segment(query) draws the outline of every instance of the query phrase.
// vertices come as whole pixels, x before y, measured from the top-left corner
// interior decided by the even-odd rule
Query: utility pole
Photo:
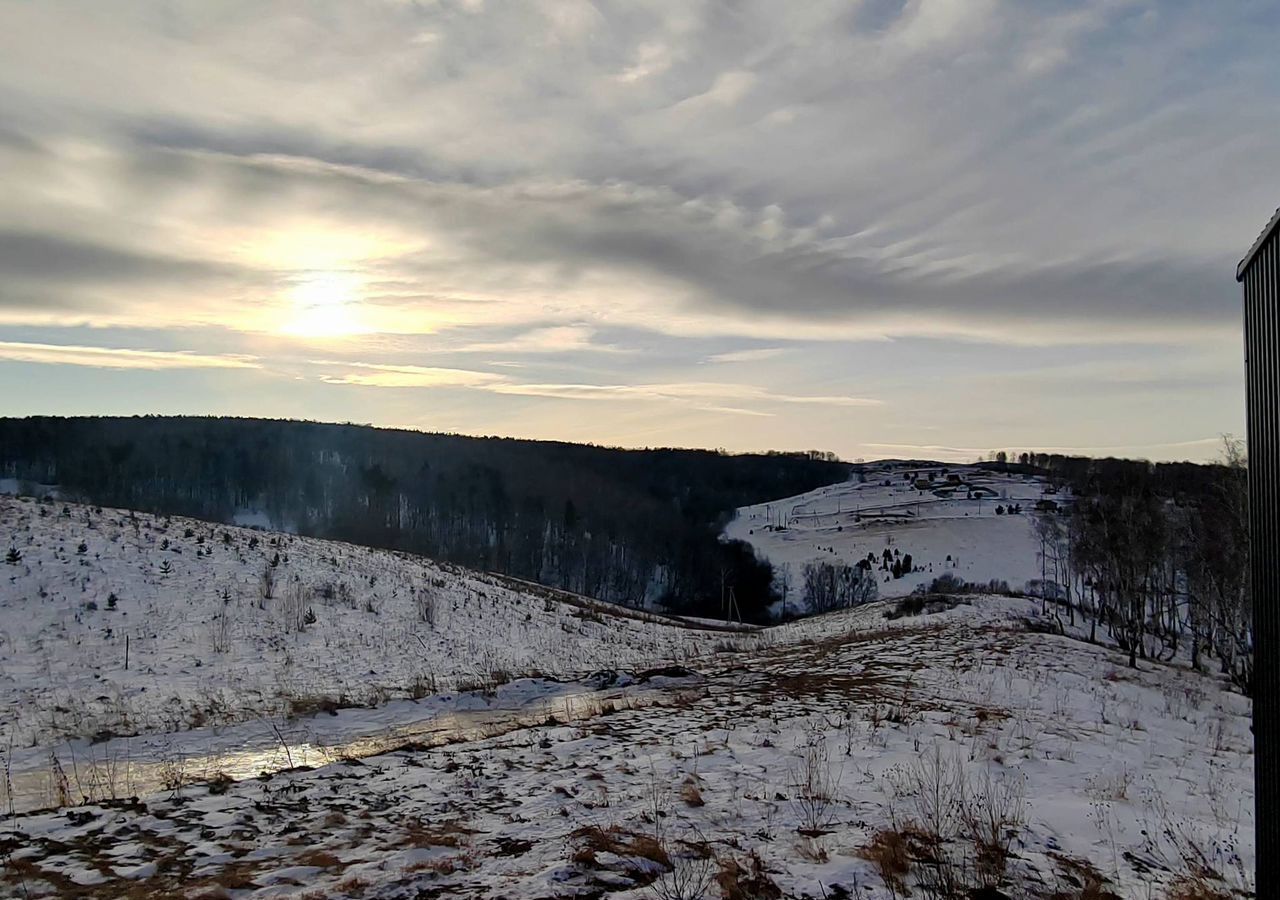
[[[726,584],[727,572],[726,568],[722,566],[720,570],[720,614],[722,618],[726,618]]]

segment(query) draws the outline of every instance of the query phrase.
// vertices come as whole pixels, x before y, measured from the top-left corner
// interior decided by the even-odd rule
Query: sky
[[[1280,201],[1280,8],[1273,2],[850,0],[835,2],[500,0],[113,3],[0,0],[0,415],[201,414],[283,417],[620,445],[831,450],[848,459],[913,456],[962,460],[1006,448],[1197,460],[1217,455],[1221,434],[1245,431],[1241,304],[1234,268]]]

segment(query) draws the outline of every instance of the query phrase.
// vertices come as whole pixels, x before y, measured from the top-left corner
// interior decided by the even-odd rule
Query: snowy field
[[[970,896],[1063,900],[1228,898],[1253,896],[1253,774],[1248,702],[1219,678],[1152,661],[1130,670],[1122,653],[1053,631],[1037,600],[979,595],[934,602],[913,616],[892,600],[761,630],[718,630],[384,551],[187,520],[0,498],[0,523],[13,551],[0,566],[0,807],[0,896],[396,898],[882,898]],[[966,494],[985,477],[990,499],[928,498],[898,473],[747,510],[730,526],[797,567],[821,553],[848,560],[898,547],[924,569],[882,585],[882,595],[906,592],[947,570],[970,582],[1039,576],[1030,512],[1044,484],[961,471]],[[993,505],[1022,504],[1023,515],[993,515]]]
[[[715,897],[880,898],[930,895],[924,886],[944,875],[1000,884],[996,898],[1151,898],[1248,896],[1252,856],[1252,769],[1247,702],[1214,679],[1155,664],[1130,671],[1115,651],[1033,629],[1039,604],[1013,598],[975,597],[953,609],[886,622],[886,603],[783,626],[774,647],[727,656],[701,680],[672,690],[665,706],[611,707],[575,724],[543,723],[490,738],[436,749],[415,748],[237,783],[183,784],[138,800],[13,818],[0,833],[7,858],[0,887],[11,896],[160,897]],[[970,835],[992,821],[995,838],[980,851]],[[937,865],[919,863],[921,846],[936,851]],[[1208,884],[1221,893],[1175,893]]]
[[[578,678],[600,668],[629,669],[695,661],[710,654],[727,639],[740,643],[754,639],[594,602],[405,555],[333,542],[123,511],[0,497],[0,558],[12,548],[20,558],[0,561],[0,748],[51,744],[71,738],[175,732],[346,706],[379,706],[394,698],[419,698],[459,690],[486,690],[517,677]]]
[[[748,542],[781,573],[789,572],[791,602],[799,604],[804,564],[817,560],[853,564],[873,553],[878,566],[886,549],[900,557],[910,553],[914,571],[897,578],[876,568],[880,598],[904,596],[947,572],[975,585],[1004,580],[1014,591],[1022,591],[1028,581],[1041,578],[1039,544],[1033,529],[1035,505],[1042,499],[1062,505],[1069,501],[1064,495],[1045,493],[1049,486],[1039,477],[992,473],[970,466],[883,464],[866,468],[864,482],[853,480],[778,501],[741,508],[725,532],[728,537]],[[1021,506],[1019,514],[996,514],[1012,505]]]

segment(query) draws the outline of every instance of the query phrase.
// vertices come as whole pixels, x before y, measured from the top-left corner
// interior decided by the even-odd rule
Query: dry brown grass
[[[339,882],[338,889],[350,893],[362,892],[369,886],[369,882],[364,879],[357,877],[351,877]]]
[[[719,885],[724,900],[779,900],[783,896],[781,890],[768,874],[760,857],[753,851],[744,865],[731,858],[720,860],[720,869],[714,880]]]
[[[1164,900],[1231,900],[1238,895],[1234,894],[1219,884],[1213,883],[1210,879],[1200,876],[1184,876],[1178,878],[1167,890]]]
[[[297,865],[326,869],[337,867],[342,864],[338,857],[327,851],[319,849],[314,849],[296,857]]]
[[[1046,900],[1121,900],[1117,895],[1105,887],[1107,881],[1097,868],[1087,861],[1051,852],[1050,856],[1060,879],[1066,879],[1072,886],[1066,889],[1060,888],[1050,895]]]
[[[670,869],[672,864],[669,854],[659,841],[652,836],[628,831],[617,826],[612,826],[606,829],[598,826],[587,826],[576,830],[569,837],[577,847],[571,857],[575,863],[581,866],[594,867],[598,865],[596,853],[610,853],[623,858],[644,859],[655,863],[665,869]]]
[[[407,873],[429,873],[441,876],[451,875],[456,872],[469,870],[474,864],[474,859],[468,854],[458,854],[437,859],[420,861],[408,866],[403,870]]]
[[[912,864],[911,842],[907,835],[901,831],[893,829],[882,829],[874,834],[870,842],[858,850],[858,855],[873,864],[884,883],[895,897],[907,893],[906,877],[910,872]]]
[[[829,861],[830,854],[820,840],[805,836],[802,836],[795,846],[795,850],[800,857],[810,862],[822,864]]]
[[[344,698],[319,695],[292,696],[287,702],[286,715],[291,719],[304,718],[324,713],[335,716],[339,710],[356,705]]]
[[[410,818],[403,823],[405,837],[395,846],[421,848],[440,847],[459,848],[470,845],[475,832],[456,820],[451,820],[434,824],[428,824],[417,818]]]
[[[683,782],[680,792],[680,797],[685,804],[691,807],[701,807],[706,804],[695,781],[691,776]]]

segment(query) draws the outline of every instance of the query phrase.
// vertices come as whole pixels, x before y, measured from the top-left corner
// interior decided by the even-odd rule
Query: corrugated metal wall
[[[1253,704],[1256,778],[1256,845],[1258,897],[1280,896],[1280,872],[1280,514],[1280,416],[1276,415],[1280,394],[1280,291],[1277,287],[1277,261],[1280,232],[1273,221],[1268,233],[1244,261],[1239,276],[1244,286],[1247,393],[1250,524],[1250,543],[1255,655]]]

